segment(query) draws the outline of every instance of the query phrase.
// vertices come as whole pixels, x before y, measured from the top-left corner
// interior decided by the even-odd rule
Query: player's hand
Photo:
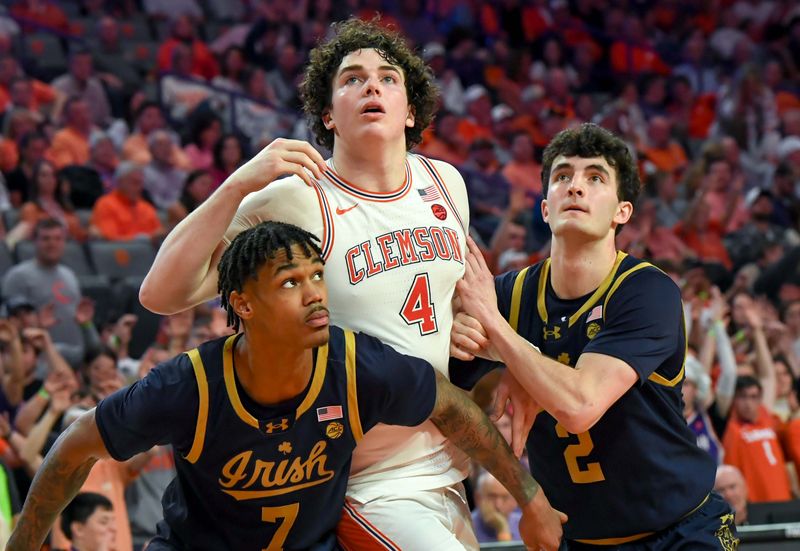
[[[565,514],[551,507],[542,489],[539,489],[533,499],[523,508],[519,526],[520,535],[527,548],[537,551],[558,551],[563,533],[562,525],[567,522],[568,518]]]
[[[539,405],[519,383],[506,368],[495,391],[495,399],[491,419],[496,422],[506,414],[507,404],[511,403],[512,437],[511,446],[514,453],[519,459],[526,445],[527,438],[536,417],[542,409]]]
[[[457,292],[461,299],[461,305],[464,311],[480,322],[484,328],[488,328],[490,323],[496,321],[500,316],[497,306],[497,302],[494,277],[487,266],[479,248],[472,238],[467,236],[468,251],[465,261],[465,276],[457,282]]]
[[[324,160],[318,151],[306,141],[278,138],[272,142],[234,172],[228,179],[229,185],[237,185],[244,195],[261,189],[271,182],[284,175],[291,174],[297,175],[308,185],[312,185],[312,178],[321,179],[326,167]]]
[[[455,358],[466,361],[472,361],[476,356],[495,361],[500,361],[490,342],[482,325],[474,318],[464,312],[460,312],[455,316],[451,332],[450,351],[450,355]]]

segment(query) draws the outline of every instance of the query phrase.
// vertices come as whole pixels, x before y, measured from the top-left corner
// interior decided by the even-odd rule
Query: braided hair
[[[259,271],[266,262],[273,259],[280,251],[284,251],[290,261],[293,257],[292,246],[296,245],[301,248],[306,257],[318,256],[322,260],[322,252],[318,244],[319,240],[316,236],[294,225],[275,221],[265,221],[240,233],[225,250],[218,264],[218,291],[220,295],[220,306],[227,311],[227,325],[232,326],[235,331],[239,330],[240,320],[229,301],[231,291],[242,292],[244,284],[250,279],[257,281]]]

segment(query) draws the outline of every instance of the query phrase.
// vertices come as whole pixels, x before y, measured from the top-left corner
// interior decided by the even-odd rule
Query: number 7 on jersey
[[[410,325],[417,324],[421,335],[426,335],[434,333],[438,331],[438,327],[436,319],[435,307],[431,300],[430,285],[429,278],[427,273],[416,274],[400,313],[400,315],[406,323]]]

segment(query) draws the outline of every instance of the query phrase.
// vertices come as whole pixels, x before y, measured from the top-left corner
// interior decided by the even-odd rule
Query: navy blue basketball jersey
[[[294,399],[265,408],[248,398],[235,375],[233,350],[238,335],[210,341],[155,368],[146,378],[100,402],[96,411],[97,424],[108,451],[116,460],[124,460],[157,444],[173,443],[177,475],[163,496],[164,520],[159,526],[159,537],[178,549],[207,550],[266,550],[336,549],[336,542],[333,532],[342,511],[352,452],[363,433],[379,422],[413,427],[428,418],[435,402],[436,388],[434,371],[426,361],[400,354],[371,337],[331,327],[329,344],[315,350],[313,371],[307,389]]]
[[[672,525],[701,504],[713,487],[716,466],[708,454],[699,448],[684,419],[681,390],[686,339],[679,288],[664,273],[649,264],[620,252],[610,274],[592,294],[570,301],[557,298],[549,279],[549,259],[520,272],[507,273],[496,279],[499,309],[519,334],[541,349],[542,354],[573,367],[583,352],[603,354],[623,360],[637,372],[639,379],[588,432],[571,434],[545,411],[538,413],[527,443],[532,474],[544,489],[552,505],[570,516],[564,530],[565,538],[589,543],[610,544],[636,540]]]

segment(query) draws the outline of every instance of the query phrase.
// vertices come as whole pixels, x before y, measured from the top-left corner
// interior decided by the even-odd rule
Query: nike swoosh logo
[[[337,206],[336,210],[336,214],[338,215],[342,215],[357,207],[359,204],[357,203],[347,208],[343,209]]]

